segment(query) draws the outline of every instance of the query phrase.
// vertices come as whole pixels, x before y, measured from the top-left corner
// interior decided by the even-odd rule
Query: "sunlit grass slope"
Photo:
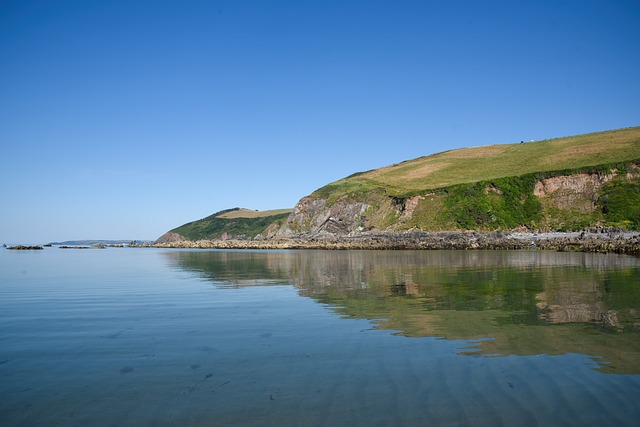
[[[623,129],[523,143],[485,146],[452,150],[361,173],[357,173],[314,191],[313,196],[336,198],[348,194],[356,195],[374,190],[384,190],[388,195],[405,196],[454,185],[541,172],[577,169],[582,167],[609,164],[630,160],[640,159],[640,126]]]
[[[285,209],[273,210],[261,211],[253,210],[242,208],[237,208],[235,209],[230,209],[214,215],[215,217],[220,218],[225,218],[229,219],[236,218],[260,218],[272,216],[276,215],[289,214],[291,211],[291,209]]]

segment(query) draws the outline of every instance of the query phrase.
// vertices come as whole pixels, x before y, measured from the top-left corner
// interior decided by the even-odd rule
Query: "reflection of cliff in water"
[[[286,257],[281,257],[278,252],[238,251],[198,251],[189,250],[185,251],[174,251],[162,253],[168,258],[170,266],[183,270],[195,272],[201,277],[214,282],[216,286],[233,288],[247,286],[282,285],[286,285],[291,283],[289,279],[290,260]]]
[[[397,334],[414,337],[439,336],[448,339],[478,340],[476,350],[468,353],[520,355],[579,353],[603,357],[602,371],[640,374],[640,260],[631,257],[595,254],[530,251],[495,252],[491,251],[179,251],[166,253],[176,267],[193,271],[221,286],[233,286],[292,283],[302,294],[329,305],[341,316],[374,319],[378,328],[394,330]]]

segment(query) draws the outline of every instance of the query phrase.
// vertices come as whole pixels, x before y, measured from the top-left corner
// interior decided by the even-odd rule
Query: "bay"
[[[509,425],[551,426],[556,425],[636,425],[640,412],[640,259],[628,256],[534,251],[244,251],[111,248],[69,251],[53,247],[38,252],[0,251],[0,426],[208,426]]]

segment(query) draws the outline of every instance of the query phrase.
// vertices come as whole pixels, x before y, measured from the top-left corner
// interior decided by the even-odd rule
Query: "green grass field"
[[[328,197],[334,200],[346,194],[356,195],[376,190],[383,190],[389,195],[404,196],[461,184],[540,172],[578,169],[582,167],[609,164],[631,160],[640,159],[640,126],[622,129],[532,142],[467,148],[448,151],[361,173],[357,173],[316,190],[313,195],[320,197]]]

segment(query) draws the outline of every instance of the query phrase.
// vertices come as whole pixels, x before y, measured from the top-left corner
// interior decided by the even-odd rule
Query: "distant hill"
[[[234,208],[217,212],[205,218],[182,225],[166,233],[157,240],[158,243],[188,240],[193,241],[208,239],[209,240],[244,239],[252,239],[266,231],[269,226],[275,223],[282,222],[290,213],[292,209],[286,209],[263,211],[259,211],[241,208]]]

